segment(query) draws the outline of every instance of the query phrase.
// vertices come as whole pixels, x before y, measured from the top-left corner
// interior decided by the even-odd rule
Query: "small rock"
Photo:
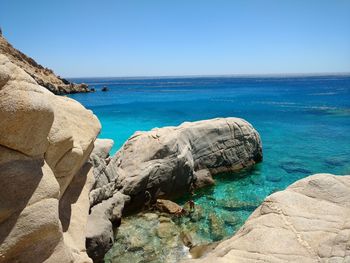
[[[161,238],[168,238],[174,236],[176,236],[178,231],[176,225],[174,223],[168,222],[163,222],[165,223],[160,223],[158,228],[157,229],[157,235]]]
[[[176,214],[180,213],[183,209],[183,208],[174,202],[173,202],[169,200],[161,199],[157,199],[156,206],[157,210],[158,210],[161,212],[165,212],[171,214]]]
[[[203,188],[203,187],[215,184],[215,182],[213,178],[212,177],[211,173],[207,169],[203,169],[196,172],[195,173],[195,179],[196,177],[195,184],[195,188]]]
[[[210,213],[209,215],[210,227],[211,232],[213,239],[213,240],[217,241],[222,239],[227,236],[227,233],[225,228],[225,224],[223,220],[218,216],[213,213]]]
[[[171,219],[169,217],[161,216],[159,219],[159,221],[160,223],[171,222]]]
[[[158,215],[155,213],[146,213],[142,215],[146,220],[150,221],[158,219]]]
[[[106,159],[109,155],[110,151],[112,148],[114,144],[114,141],[111,139],[96,139],[94,143],[94,148],[92,152],[92,154],[96,154],[98,157]]]
[[[199,245],[194,247],[190,249],[190,251],[192,258],[196,259],[197,258],[201,258],[201,257],[206,255],[217,247],[220,242],[212,242],[214,243]]]
[[[180,235],[180,237],[185,246],[189,247],[189,248],[193,247],[193,243],[192,238],[190,234],[186,232],[181,232]]]

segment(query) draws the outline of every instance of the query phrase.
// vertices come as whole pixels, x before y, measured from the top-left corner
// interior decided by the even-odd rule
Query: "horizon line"
[[[210,78],[215,77],[230,78],[237,78],[244,77],[248,78],[261,77],[268,77],[272,78],[277,77],[310,77],[333,76],[350,76],[350,72],[316,72],[312,73],[262,73],[230,74],[212,74],[214,75],[208,74],[200,75],[196,74],[180,75],[149,75],[127,76],[92,76],[86,77],[88,76],[82,77],[63,77],[66,79],[96,79],[100,78],[100,79],[104,78],[123,79],[149,79],[172,78]]]

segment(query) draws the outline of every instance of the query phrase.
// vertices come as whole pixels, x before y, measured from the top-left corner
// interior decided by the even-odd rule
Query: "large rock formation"
[[[203,258],[189,261],[194,263],[207,262],[289,262],[350,262],[350,176],[336,176],[328,174],[317,174],[298,181],[290,186],[286,190],[272,194],[262,203],[249,218],[241,229],[231,238],[218,245],[213,251]]]
[[[77,102],[69,98],[56,96],[41,86],[23,70],[8,60],[5,56],[0,54],[0,201],[0,262],[91,262],[85,251],[85,236],[89,203],[88,193],[94,182],[91,166],[86,162],[93,147],[94,141],[100,129],[100,124],[96,117]]]
[[[141,208],[146,202],[150,203],[158,197],[172,198],[212,182],[212,174],[227,171],[235,171],[261,161],[262,157],[262,147],[259,135],[250,124],[240,119],[231,118],[210,120],[183,124],[178,127],[169,127],[136,134],[126,142],[122,148],[113,158],[109,158],[109,152],[114,142],[110,140],[95,140],[101,126],[96,117],[77,102],[69,98],[56,96],[41,86],[22,69],[10,61],[7,57],[0,55],[0,179],[2,183],[0,187],[0,262],[89,262],[85,247],[85,235],[90,254],[97,262],[102,260],[105,253],[113,243],[113,227],[119,224],[124,208]],[[86,162],[89,158],[95,169]],[[94,152],[90,155],[96,142]]]
[[[39,64],[33,59],[27,56],[20,51],[16,49],[0,34],[0,54],[7,56],[10,61],[21,68],[25,71],[40,85],[46,88],[55,94],[64,94],[82,92],[89,92],[90,90],[86,84],[76,84],[72,83],[67,80],[55,75],[51,69],[46,68]]]
[[[237,118],[219,118],[215,119],[193,122],[186,122],[177,127],[168,127],[154,129],[148,132],[139,132],[134,134],[113,157],[109,165],[115,169],[117,187],[123,193],[132,197],[133,205],[142,204],[147,190],[154,199],[161,197],[171,198],[180,196],[192,190],[202,179],[220,172],[236,171],[262,161],[262,147],[259,134],[248,122]]]
[[[127,211],[141,208],[146,202],[151,203],[158,198],[171,198],[180,196],[191,191],[196,187],[202,186],[213,182],[212,175],[220,172],[235,171],[251,165],[262,160],[262,147],[260,137],[256,130],[246,121],[236,118],[220,118],[210,120],[184,123],[177,127],[167,127],[134,134],[111,159],[105,154],[106,150],[101,150],[102,154],[95,153],[91,155],[91,160],[94,166],[95,184],[90,194],[90,201],[93,206],[89,221],[96,222],[96,218],[112,218],[114,204],[118,203],[119,217],[125,205]],[[92,253],[94,249],[89,250],[89,255],[99,262],[103,259],[102,255],[110,248],[112,244],[107,237],[111,236],[112,224],[105,220],[99,220],[98,224],[88,224],[89,242],[100,249],[98,255]],[[98,140],[96,144],[96,149],[107,149],[111,147],[111,142]],[[118,197],[118,201],[102,201],[111,198],[116,199],[115,194],[119,192],[123,194],[123,198]],[[94,210],[94,204],[100,208]]]

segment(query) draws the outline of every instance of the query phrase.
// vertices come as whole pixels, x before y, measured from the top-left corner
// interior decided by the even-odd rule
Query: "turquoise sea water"
[[[319,76],[313,77],[266,78],[232,78],[228,77],[131,79],[75,79],[76,82],[84,82],[95,88],[98,92],[87,94],[74,94],[70,96],[79,101],[98,116],[103,126],[100,137],[114,139],[115,143],[114,152],[122,145],[124,141],[136,131],[171,125],[178,125],[185,121],[192,121],[217,117],[241,117],[253,124],[262,137],[264,161],[253,168],[236,174],[228,174],[216,176],[216,186],[200,190],[193,199],[202,210],[204,216],[196,223],[202,225],[197,231],[203,240],[214,241],[230,236],[242,225],[244,221],[266,196],[275,191],[280,190],[299,179],[315,173],[350,174],[350,76]],[[212,212],[216,215],[217,224],[221,224],[220,232],[213,228]],[[107,85],[111,91],[101,92],[101,87]],[[188,224],[185,218],[180,224]],[[183,203],[188,199],[177,200]]]

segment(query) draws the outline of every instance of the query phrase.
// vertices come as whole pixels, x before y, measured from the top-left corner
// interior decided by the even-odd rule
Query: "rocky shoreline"
[[[162,240],[170,240],[178,249],[189,248],[193,258],[204,256],[198,262],[254,262],[258,261],[279,262],[320,262],[325,261],[342,262],[350,260],[350,233],[348,220],[350,213],[350,176],[316,175],[298,181],[283,191],[272,194],[253,213],[242,228],[229,240],[198,247],[191,237],[182,234],[173,223],[178,213],[182,213],[182,208],[167,200],[193,193],[196,189],[216,183],[213,176],[219,173],[237,171],[254,165],[263,159],[261,139],[257,131],[247,121],[236,118],[224,118],[184,123],[176,127],[157,128],[147,132],[136,132],[114,156],[108,156],[114,141],[107,139],[97,139],[101,126],[96,116],[77,102],[69,98],[54,95],[40,84],[37,79],[4,55],[0,54],[0,184],[0,262],[93,262],[103,262],[105,255],[115,241],[115,231],[120,225],[123,216],[136,211],[147,210],[141,217],[140,224],[150,224],[150,228],[145,227],[145,233],[152,228]],[[200,208],[186,217],[190,220],[201,216]],[[135,245],[135,249],[147,244],[147,238]],[[120,232],[126,232],[132,229],[122,226]],[[221,223],[210,217],[213,225]],[[217,241],[224,237],[219,232]],[[153,206],[157,211],[149,211]]]
[[[96,140],[96,149],[105,149],[99,154],[93,152],[91,158],[94,166],[95,184],[90,194],[90,200],[92,207],[88,222],[87,236],[88,252],[96,262],[102,261],[104,255],[113,244],[113,222],[119,222],[121,215],[142,209],[146,204],[150,205],[160,198],[172,199],[191,192],[198,188],[214,183],[212,176],[220,172],[235,171],[248,167],[262,160],[262,146],[259,134],[248,122],[237,118],[221,118],[182,124],[177,127],[169,127],[154,129],[148,132],[139,132],[134,134],[113,157],[109,157],[104,153],[113,146],[109,140]]]

